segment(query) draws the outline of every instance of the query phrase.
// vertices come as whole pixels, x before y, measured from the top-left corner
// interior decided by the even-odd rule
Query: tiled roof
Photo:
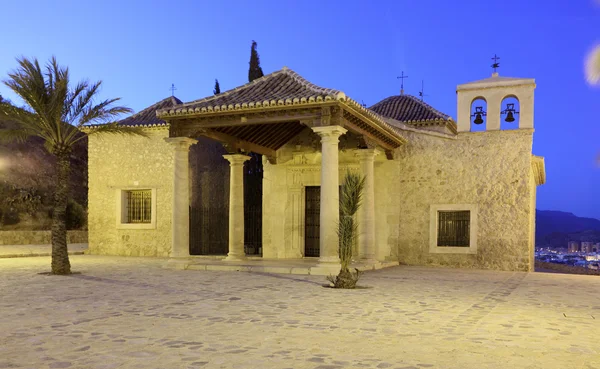
[[[420,123],[436,123],[434,122],[445,123],[453,120],[451,117],[442,113],[414,96],[408,95],[398,95],[389,97],[377,103],[369,108],[371,110],[382,116],[394,119],[400,122],[411,124]]]
[[[170,108],[182,104],[182,102],[176,97],[172,96],[164,99],[144,109],[137,113],[118,122],[118,124],[130,126],[153,126],[166,125],[165,121],[157,117],[156,111],[160,109]]]
[[[345,99],[345,94],[341,91],[319,87],[309,82],[293,71],[285,67],[280,70],[262,77],[251,82],[218,95],[205,98],[187,103],[173,108],[165,107],[157,112],[158,117],[173,116],[187,114],[258,108],[270,106],[303,104],[324,101]]]
[[[353,114],[371,122],[376,126],[397,145],[407,141],[398,134],[396,129],[375,112],[364,107],[354,100],[346,96],[342,91],[320,87],[311,83],[289,68],[285,67],[280,70],[264,76],[251,82],[218,95],[205,98],[180,105],[161,109],[156,112],[158,118],[173,119],[184,116],[209,114],[223,112],[229,112],[243,114],[250,112],[286,106],[290,107],[335,102],[342,104],[351,110]]]

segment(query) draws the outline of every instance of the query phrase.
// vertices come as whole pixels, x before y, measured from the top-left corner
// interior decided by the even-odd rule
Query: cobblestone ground
[[[205,272],[164,270],[160,259],[83,256],[71,256],[74,270],[82,273],[70,276],[53,276],[36,274],[49,270],[49,257],[0,259],[0,368],[308,368],[313,369],[370,368],[600,368],[600,277],[556,274],[496,272],[414,267],[396,267],[368,273],[361,280],[366,289],[336,290],[322,287],[325,278],[317,276],[276,275],[235,272]]]

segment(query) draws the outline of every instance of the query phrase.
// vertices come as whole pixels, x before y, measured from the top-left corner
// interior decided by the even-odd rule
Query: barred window
[[[470,247],[470,225],[471,217],[470,211],[438,211],[438,219],[437,242],[437,247]]]
[[[126,191],[126,209],[126,223],[132,223],[136,224],[143,223],[151,223],[152,215],[152,190],[130,190]]]

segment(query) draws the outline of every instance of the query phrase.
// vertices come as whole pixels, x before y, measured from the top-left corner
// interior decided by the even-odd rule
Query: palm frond
[[[348,172],[345,176],[341,191],[340,202],[340,212],[345,215],[353,215],[357,212],[362,200],[362,194],[365,182],[365,178],[360,176],[359,174]]]
[[[103,101],[96,105],[95,106],[87,107],[83,113],[79,121],[80,126],[91,123],[102,123],[107,122],[112,120],[116,117],[122,114],[132,113],[134,111],[132,109],[122,106],[113,106],[111,105],[120,100],[119,98],[116,98]]]
[[[27,130],[21,129],[0,129],[0,142],[25,142],[30,135]]]
[[[4,120],[11,121],[15,123],[32,134],[36,134],[39,130],[39,119],[35,114],[30,112],[23,108],[17,107],[11,104],[7,103],[0,103],[0,115]]]
[[[68,68],[60,66],[55,57],[52,57],[43,70],[36,58],[29,59],[22,57],[17,59],[18,68],[9,74],[4,84],[24,100],[28,108],[23,109],[12,107],[7,104],[0,104],[0,115],[21,125],[29,134],[38,136],[44,139],[46,146],[50,151],[55,153],[69,151],[73,144],[85,137],[80,130],[85,124],[94,123],[103,123],[111,121],[120,114],[133,112],[129,108],[113,105],[120,99],[107,99],[98,104],[93,103],[100,90],[101,82],[91,83],[85,80],[78,83],[73,87],[70,86],[70,74]],[[105,133],[147,135],[140,128],[119,126],[115,123],[111,123],[93,130],[92,134],[101,132]]]

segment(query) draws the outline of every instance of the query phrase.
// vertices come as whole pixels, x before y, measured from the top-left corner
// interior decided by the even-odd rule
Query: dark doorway
[[[263,174],[262,155],[253,153],[249,153],[250,159],[244,163],[244,246],[246,255],[262,255],[262,202]]]
[[[305,257],[320,257],[320,186],[306,186],[305,191]],[[339,196],[341,196],[341,185],[339,188]]]
[[[320,186],[306,186],[305,191],[305,257],[319,257],[320,255]]]

